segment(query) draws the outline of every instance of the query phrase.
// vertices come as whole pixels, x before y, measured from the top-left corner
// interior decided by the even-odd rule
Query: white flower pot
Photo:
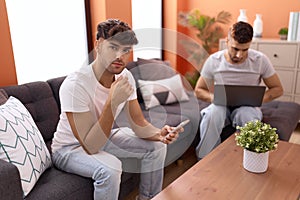
[[[269,152],[262,153],[258,153],[254,152],[244,149],[243,160],[243,167],[247,170],[251,172],[258,173],[262,173],[266,171],[268,167],[269,153]]]

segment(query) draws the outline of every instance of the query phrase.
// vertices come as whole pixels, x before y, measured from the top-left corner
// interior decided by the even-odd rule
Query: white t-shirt
[[[262,53],[258,51],[251,49],[248,50],[248,56],[246,60],[242,63],[238,64],[232,64],[227,61],[224,55],[227,50],[219,51],[211,55],[206,61],[203,67],[201,72],[201,76],[208,79],[214,80],[215,85],[216,84],[244,85],[259,85],[262,78],[267,78],[271,76],[275,73],[275,70],[269,59]]]
[[[81,67],[78,71],[68,75],[62,84],[59,91],[61,107],[61,113],[56,132],[54,133],[54,137],[52,143],[52,152],[54,152],[58,149],[65,146],[74,145],[79,145],[79,141],[75,137],[72,131],[65,112],[77,112],[77,113],[90,111],[94,117],[94,122],[97,122],[105,104],[109,94],[110,89],[102,86],[98,81],[95,76],[91,65]],[[115,80],[120,76],[128,77],[128,80],[134,89],[134,91],[127,101],[133,100],[137,98],[135,81],[131,73],[125,68],[119,75],[115,75]],[[115,118],[116,118],[125,105],[125,101],[124,103],[120,104],[117,110]]]

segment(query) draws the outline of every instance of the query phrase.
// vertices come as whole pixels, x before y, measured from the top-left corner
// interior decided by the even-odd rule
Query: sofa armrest
[[[19,172],[16,166],[10,163],[0,159],[0,191],[1,199],[12,200],[16,200],[23,199],[23,191],[21,186],[21,182]]]

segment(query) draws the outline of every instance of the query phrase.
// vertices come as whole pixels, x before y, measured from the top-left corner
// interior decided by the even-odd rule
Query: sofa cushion
[[[4,104],[7,100],[8,98],[8,96],[5,91],[6,90],[0,89],[0,105]]]
[[[51,166],[51,159],[50,154],[36,125],[29,112],[19,100],[11,96],[6,102],[6,103],[0,106],[0,158],[9,162],[17,166],[20,174],[23,191],[25,197],[30,192],[41,175],[47,168]]]
[[[263,114],[263,122],[268,123],[273,127],[277,129],[277,132],[279,136],[279,139],[286,141],[289,141],[291,135],[295,129],[300,119],[300,105],[296,103],[292,102],[276,101],[272,101],[267,103],[263,103],[262,107],[261,107]]]
[[[182,84],[180,75],[178,73],[177,75],[164,79],[152,81],[144,80],[138,80],[139,87],[145,104],[145,108],[147,109],[160,105],[164,105],[178,102],[183,101],[188,101],[189,99]]]
[[[169,78],[175,75],[176,73],[172,67],[171,67],[169,62],[168,61],[164,61],[157,59],[146,59],[138,58],[137,62],[137,66],[140,68],[139,73],[140,71],[140,75],[139,79],[146,80],[158,80],[162,79]]]
[[[176,73],[172,67],[170,66],[169,62],[154,58],[152,59],[146,59],[138,58],[137,61],[129,62],[126,67],[133,75],[135,79],[137,88],[137,98],[139,103],[144,103],[144,101],[139,87],[138,80],[158,80],[162,79],[169,78],[175,75]]]
[[[2,87],[6,92],[8,96],[13,96],[19,99],[27,109],[30,113],[42,135],[44,139],[49,150],[51,150],[50,148],[54,132],[55,132],[56,128],[59,118],[59,113],[58,106],[54,97],[51,89],[48,83],[41,81],[33,82],[20,85],[8,86]]]
[[[62,171],[54,167],[51,167],[44,172],[37,183],[33,189],[26,198],[26,200],[53,200],[57,199],[62,200],[84,200],[93,199],[93,193],[94,189],[93,184],[93,179],[84,177]]]
[[[59,90],[62,83],[66,77],[67,76],[61,76],[63,77],[59,77],[47,80],[47,82],[50,86],[53,93],[55,99],[58,106],[59,112],[61,111],[60,105]]]

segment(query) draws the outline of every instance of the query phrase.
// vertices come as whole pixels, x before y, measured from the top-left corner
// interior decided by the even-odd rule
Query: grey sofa
[[[51,152],[51,143],[59,117],[60,112],[59,89],[65,77],[58,77],[45,81],[41,81],[12,86],[0,87],[9,96],[14,96],[22,102],[30,112],[38,127],[50,152]],[[168,165],[178,159],[183,154],[193,141],[197,133],[199,120],[198,109],[198,101],[193,97],[193,93],[189,91],[190,101],[178,104],[167,105],[165,110],[159,107],[146,111],[141,103],[145,117],[155,125],[159,127],[165,123],[170,125],[175,126],[183,120],[188,119],[192,120],[189,124],[185,126],[185,131],[180,136],[176,142],[168,146],[168,152],[165,165]],[[91,179],[68,173],[62,171],[53,166],[44,172],[36,184],[31,192],[27,195],[26,199],[31,200],[37,200],[44,199],[53,200],[57,199],[62,200],[83,200],[93,199],[93,181]],[[13,200],[22,199],[22,190],[20,182],[20,176],[17,169],[14,165],[0,159],[0,199]],[[139,181],[139,173],[129,173],[135,171],[134,167],[138,167],[140,161],[132,159],[130,160],[123,160],[124,173],[122,174],[122,178],[119,199],[124,199],[125,196],[135,189]],[[127,126],[123,111],[118,118],[115,126]],[[132,69],[133,73],[140,73]],[[164,71],[160,71],[165,75]]]
[[[50,151],[51,141],[56,128],[60,113],[59,88],[65,77],[59,77],[44,81],[33,82],[21,85],[2,87],[8,96],[14,96],[20,100],[27,108],[33,117]],[[200,119],[199,114],[200,110],[209,104],[195,99],[192,91],[187,92],[190,98],[190,101],[159,106],[146,110],[139,89],[138,92],[138,99],[142,108],[145,117],[155,125],[159,127],[165,123],[174,126],[184,119],[190,119],[191,121],[187,126],[176,142],[168,146],[168,150],[166,162],[166,166],[180,158],[185,151],[199,141],[198,127]],[[36,200],[44,199],[53,200],[57,199],[62,200],[83,200],[93,199],[93,182],[91,179],[68,173],[59,170],[53,166],[44,172],[33,189],[25,199]],[[300,107],[298,104],[285,102],[273,102],[263,105],[264,120],[277,128],[281,139],[287,141],[298,122],[300,117]],[[141,79],[155,80],[172,76],[175,73],[167,62],[156,60],[143,60],[139,60],[128,64],[128,68],[132,73],[136,80]],[[22,192],[18,170],[14,165],[0,159],[0,199],[11,200],[15,200],[22,199]],[[139,160],[123,160],[125,169],[122,178],[119,199],[122,199],[137,187],[139,179],[139,173],[129,173],[134,170],[125,167],[134,167],[139,165]],[[115,126],[126,126],[127,123],[124,117],[124,113],[121,113],[116,122]],[[224,139],[231,134],[233,130],[225,129],[222,135]]]

